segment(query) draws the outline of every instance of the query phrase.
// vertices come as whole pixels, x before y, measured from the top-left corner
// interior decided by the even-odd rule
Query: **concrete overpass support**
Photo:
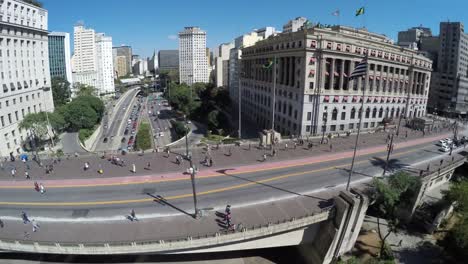
[[[317,237],[311,245],[306,247],[308,252],[304,252],[311,263],[322,263],[326,264],[330,263],[335,259],[352,249],[359,234],[368,206],[368,198],[360,192],[353,191],[351,192],[341,192],[340,195],[335,198],[335,216],[333,220],[322,222]]]

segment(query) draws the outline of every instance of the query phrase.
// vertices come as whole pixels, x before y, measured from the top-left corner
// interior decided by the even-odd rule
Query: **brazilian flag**
[[[365,9],[366,8],[362,7],[360,8],[356,11],[356,15],[354,16],[359,16],[364,14],[365,13]]]

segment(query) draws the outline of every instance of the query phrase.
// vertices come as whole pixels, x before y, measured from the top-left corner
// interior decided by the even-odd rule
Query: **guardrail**
[[[334,205],[321,209],[320,212],[309,214],[299,218],[291,218],[286,220],[247,227],[243,227],[236,231],[201,234],[178,239],[168,240],[135,241],[115,242],[73,243],[60,243],[22,240],[10,240],[0,239],[0,250],[35,253],[66,254],[88,254],[92,255],[101,254],[117,254],[140,253],[158,252],[163,253],[194,250],[201,248],[221,246],[226,244],[241,243],[248,240],[257,239],[275,234],[303,228],[316,223],[328,220],[335,216],[335,207]]]

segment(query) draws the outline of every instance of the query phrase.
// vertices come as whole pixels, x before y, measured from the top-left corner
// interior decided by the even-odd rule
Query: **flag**
[[[367,55],[356,67],[353,71],[349,77],[349,79],[353,79],[358,77],[366,75],[367,71],[368,64],[367,59]]]
[[[340,10],[338,9],[331,14],[333,16],[340,16]]]
[[[267,63],[263,65],[263,68],[266,69],[270,69],[273,65],[274,61],[273,63],[273,59],[269,59]]]
[[[356,12],[355,16],[359,16],[364,14],[365,13],[365,9],[366,8],[362,7],[360,8],[356,11]]]

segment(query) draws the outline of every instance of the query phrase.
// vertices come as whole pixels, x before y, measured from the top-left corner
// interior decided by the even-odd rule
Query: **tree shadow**
[[[292,194],[299,196],[307,197],[320,200],[321,201],[326,201],[327,199],[320,198],[320,197],[303,194],[302,194],[292,191],[282,188],[278,187],[268,184],[252,180],[242,177],[227,173],[228,170],[235,170],[233,169],[223,169],[215,171],[230,177],[249,182],[254,183],[267,187],[271,188],[284,192]]]
[[[389,159],[387,169],[389,171],[398,170],[400,169],[409,167],[411,165],[404,163],[400,162],[400,160],[398,159]],[[383,169],[386,165],[386,159],[384,159],[377,157],[373,157],[370,161],[373,166],[379,167]]]
[[[150,193],[146,193],[146,194],[155,199],[152,201],[154,201],[164,206],[166,206],[166,205],[174,209],[191,217],[193,217],[196,215],[187,212],[180,208],[168,202],[165,198],[160,195],[154,195]]]

